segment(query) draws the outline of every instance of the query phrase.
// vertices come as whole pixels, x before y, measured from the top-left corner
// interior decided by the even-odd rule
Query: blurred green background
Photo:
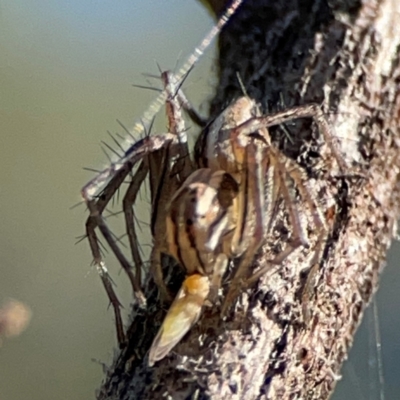
[[[110,142],[105,131],[120,131],[116,117],[130,127],[156,95],[153,91],[134,88],[132,84],[147,84],[142,72],[159,74],[155,60],[165,69],[173,69],[179,57],[184,58],[194,47],[214,22],[198,2],[185,0],[106,0],[102,1],[54,0],[0,0],[0,129],[1,133],[0,156],[1,235],[0,244],[0,303],[11,297],[27,303],[34,313],[31,324],[21,336],[6,341],[0,349],[0,400],[51,399],[91,399],[103,376],[101,362],[110,362],[115,344],[113,317],[96,271],[90,266],[91,256],[86,241],[75,246],[75,238],[84,233],[85,207],[69,208],[80,201],[80,187],[94,175],[81,167],[101,168],[107,161],[99,146],[101,139]],[[396,306],[399,302],[400,275],[397,270],[399,247],[395,246],[383,276],[377,298],[381,328],[384,376],[386,381],[386,399],[396,399],[400,389],[400,344],[399,338],[400,320]],[[369,345],[369,335],[373,334],[365,322],[357,335],[350,362],[346,363],[335,399],[379,399],[379,391],[370,385],[377,385],[374,346]],[[212,76],[214,53],[213,49],[207,53],[186,84],[186,92],[195,105],[205,114],[215,80]],[[128,305],[132,293],[124,275],[110,268],[124,303]],[[157,131],[163,130],[165,123],[161,117]]]

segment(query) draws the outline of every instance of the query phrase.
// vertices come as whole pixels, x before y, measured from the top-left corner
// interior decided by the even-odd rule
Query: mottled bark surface
[[[316,102],[322,104],[346,160],[351,167],[346,177],[340,174],[326,146],[308,120],[286,125],[287,130],[270,130],[276,144],[289,156],[296,159],[305,168],[330,225],[330,234],[307,301],[302,294],[316,237],[309,219],[303,218],[311,249],[300,248],[272,273],[265,277],[251,290],[242,294],[226,321],[221,321],[217,309],[205,311],[200,321],[171,355],[151,368],[147,367],[145,355],[163,315],[154,302],[154,289],[150,295],[148,311],[136,315],[129,332],[130,343],[108,370],[98,398],[105,399],[327,399],[333,390],[364,310],[375,290],[399,218],[400,116],[400,24],[400,2],[396,0],[335,1],[313,0],[246,0],[220,37],[220,83],[211,107],[211,115],[218,114],[229,101],[242,93],[237,78],[239,74],[250,97],[257,99],[268,112],[296,105]],[[287,243],[290,232],[284,208],[278,214],[271,234],[254,262],[254,268],[262,264]],[[356,172],[360,172],[365,176],[360,179]]]

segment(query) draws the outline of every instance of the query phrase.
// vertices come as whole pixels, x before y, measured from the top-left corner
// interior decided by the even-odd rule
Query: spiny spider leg
[[[340,152],[337,147],[335,138],[332,133],[324,114],[319,105],[315,104],[308,104],[310,105],[297,106],[284,111],[278,112],[277,113],[265,116],[257,116],[245,122],[237,128],[243,129],[242,134],[246,135],[264,128],[285,123],[294,120],[305,118],[312,118],[316,123],[320,132],[322,133],[329,148],[332,152],[342,172],[347,171],[348,168]]]
[[[239,264],[235,269],[221,312],[223,316],[240,290],[249,286],[271,268],[272,264],[279,264],[297,248],[302,245],[307,246],[307,242],[303,233],[298,213],[295,207],[286,184],[286,172],[278,157],[271,157],[273,150],[270,146],[269,138],[264,131],[264,137],[261,132],[253,137],[249,136],[245,148],[241,142],[241,130],[240,126],[231,133],[233,153],[240,167],[241,183],[238,197],[244,199],[236,211],[242,216],[237,220],[238,224],[235,231],[240,232],[240,237],[236,236],[232,242],[230,255],[234,258],[240,256]],[[273,217],[273,211],[279,196],[282,195],[287,206],[292,229],[292,237],[285,249],[266,265],[249,277],[249,266],[257,253],[270,229]],[[265,182],[269,182],[269,189],[266,198],[264,191]],[[246,158],[238,157],[239,152],[244,152]]]
[[[169,132],[175,135],[178,139],[177,145],[174,149],[167,147],[160,150],[150,158],[150,184],[152,195],[151,227],[153,238],[153,245],[150,260],[150,265],[151,273],[155,282],[159,288],[162,301],[171,301],[172,297],[168,291],[163,278],[162,267],[161,263],[162,253],[168,253],[166,241],[166,211],[172,196],[183,182],[193,172],[193,166],[189,154],[187,133],[181,107],[182,100],[189,108],[189,104],[186,98],[182,99],[183,93],[180,89],[181,83],[177,81],[173,74],[169,72],[163,72],[161,77],[168,93],[166,104],[166,110]]]
[[[306,282],[302,291],[303,316],[307,321],[308,315],[306,304],[310,296],[312,282],[322,255],[323,245],[326,241],[328,237],[328,225],[322,210],[315,197],[312,189],[309,185],[307,176],[304,170],[294,161],[275,149],[275,157],[277,162],[281,183],[282,195],[286,204],[292,228],[292,236],[286,248],[273,259],[268,262],[277,265],[282,263],[295,249],[302,245],[307,247],[307,242],[303,234],[298,212],[296,208],[296,202],[290,194],[286,183],[286,176],[292,179],[299,191],[301,198],[308,204],[314,225],[318,236],[315,245],[313,257],[310,263],[311,267],[309,271]],[[268,264],[261,268],[249,278],[245,284],[248,287],[272,267]],[[339,160],[343,163],[341,168],[346,168],[343,159],[339,155]]]
[[[150,258],[150,272],[159,290],[160,297],[162,302],[172,300],[171,295],[168,291],[164,281],[161,262],[162,253],[165,253],[165,209],[171,195],[177,186],[177,183],[172,176],[171,171],[169,148],[165,148],[157,152],[154,156],[149,158],[151,199],[151,232],[153,240]]]
[[[148,161],[148,157],[145,157],[135,173],[132,177],[128,188],[124,196],[123,203],[123,209],[125,220],[125,225],[131,251],[133,261],[135,266],[136,274],[136,279],[139,284],[142,282],[141,271],[142,273],[143,262],[140,254],[134,219],[134,213],[133,204],[135,203],[139,190],[147,175],[149,170]]]
[[[234,277],[235,284],[231,284],[232,288],[228,294],[232,299],[235,297],[233,291],[237,291],[239,286],[243,289],[249,287],[274,266],[281,264],[290,254],[300,246],[308,247],[308,243],[304,236],[298,212],[295,206],[295,202],[292,197],[285,182],[284,172],[281,164],[276,160],[270,164],[267,170],[267,179],[270,183],[268,185],[268,190],[265,198],[267,199],[266,210],[266,217],[264,225],[265,230],[263,233],[263,238],[269,234],[274,217],[273,211],[281,194],[287,207],[290,224],[292,227],[292,234],[285,248],[265,265],[254,272],[247,279],[239,280],[245,271],[241,275],[238,271]],[[250,252],[247,260],[241,259],[239,264],[245,269],[246,265],[252,261]],[[255,246],[253,250],[253,256],[260,246]]]
[[[260,145],[255,143],[257,139],[250,138],[249,142],[245,149],[245,156],[241,163],[241,176],[239,193],[239,197],[243,197],[243,206],[239,205],[236,211],[243,215],[240,218],[243,222],[242,226],[236,225],[236,232],[240,231],[240,237],[234,235],[236,242],[232,240],[231,249],[231,257],[240,257],[239,265],[234,269],[233,277],[231,282],[222,307],[221,314],[224,315],[235,298],[248,274],[248,268],[251,264],[255,255],[262,244],[264,240],[265,233],[264,229],[265,225],[265,215],[270,211],[265,209],[264,198],[264,185],[262,184],[266,173],[266,164],[263,160],[264,150]]]
[[[178,157],[174,165],[173,172],[177,174],[181,184],[193,171],[193,165],[189,155],[187,132],[186,131],[185,121],[182,115],[181,106],[184,102],[187,110],[191,110],[192,108],[180,88],[182,82],[178,82],[175,77],[171,72],[167,71],[162,73],[161,77],[164,85],[167,89],[168,95],[166,102],[166,112],[168,120],[168,124],[169,132],[177,135],[179,143],[177,153]]]
[[[126,152],[126,161],[120,165],[112,165],[91,181],[82,189],[82,196],[85,200],[90,213],[86,223],[86,232],[91,249],[94,261],[114,311],[117,330],[117,335],[118,341],[122,346],[125,342],[125,337],[120,310],[121,305],[112,287],[111,280],[106,266],[101,255],[97,237],[95,230],[98,227],[118,260],[130,279],[135,297],[140,305],[144,306],[146,302],[145,298],[141,290],[141,283],[132,271],[132,266],[121,251],[105,221],[102,215],[103,212],[109,202],[137,162],[151,152],[156,150],[162,145],[176,142],[176,138],[174,135],[166,134],[152,137],[147,137],[139,141]],[[93,196],[96,192],[97,186],[101,181],[108,182],[105,188],[97,199]]]
[[[270,269],[272,264],[279,265],[295,250],[301,246],[308,247],[307,239],[305,239],[298,212],[296,208],[296,202],[292,197],[285,182],[287,178],[285,175],[289,176],[295,183],[300,193],[301,198],[305,200],[310,208],[314,225],[318,233],[317,244],[314,250],[314,257],[311,266],[319,260],[323,242],[327,239],[328,229],[325,219],[321,212],[312,190],[308,185],[307,181],[307,177],[304,170],[292,160],[280,153],[277,168],[280,183],[279,184],[284,201],[288,210],[289,219],[292,227],[292,235],[286,247],[263,267],[256,271],[247,281],[245,285],[250,286]]]
[[[292,197],[288,183],[288,177],[295,183],[302,198],[309,206],[314,224],[318,233],[318,239],[314,250],[318,253],[312,260],[319,260],[323,242],[327,236],[327,228],[323,213],[307,183],[307,177],[301,167],[287,157],[272,145],[267,127],[300,118],[313,117],[331,150],[341,170],[344,171],[347,167],[335,145],[329,126],[320,108],[316,105],[302,106],[267,116],[262,116],[256,104],[245,96],[232,103],[210,126],[206,137],[203,141],[203,149],[204,164],[213,168],[222,168],[233,175],[239,183],[239,194],[235,211],[237,224],[231,245],[230,258],[241,258],[235,271],[222,311],[223,315],[231,304],[240,287],[246,288],[268,270],[272,264],[282,263],[297,247],[308,244],[303,233],[298,210]],[[246,272],[262,243],[263,239],[270,229],[273,217],[272,211],[279,196],[282,196],[287,208],[292,229],[292,237],[286,248],[265,266],[246,279]],[[272,183],[267,193],[269,198],[265,199],[263,189],[268,182]],[[259,154],[258,162],[254,162],[254,157]],[[264,139],[256,141],[256,137]]]
[[[181,104],[185,102],[185,108],[189,107],[186,98],[181,98],[182,94],[179,84],[172,74],[165,71],[162,76],[168,95],[166,105],[166,110],[168,119],[169,133],[162,135],[147,136],[130,147],[121,161],[112,165],[97,176],[82,189],[82,194],[88,206],[90,213],[86,226],[87,233],[94,258],[108,295],[113,306],[116,319],[118,340],[122,344],[124,340],[122,321],[120,310],[121,305],[110,283],[110,278],[98,246],[95,230],[98,227],[114,254],[129,277],[136,297],[140,305],[145,306],[145,299],[141,289],[141,270],[143,263],[140,256],[133,212],[133,206],[142,183],[150,171],[150,180],[151,202],[151,230],[153,237],[153,246],[150,258],[151,263],[150,270],[155,282],[159,289],[162,300],[170,299],[163,277],[161,265],[161,254],[166,252],[165,233],[165,216],[166,208],[173,194],[193,169],[187,145],[187,135],[181,111]],[[123,200],[123,207],[126,228],[133,260],[135,265],[136,273],[134,274],[130,263],[123,254],[102,215],[104,209],[136,164],[140,159],[144,159],[131,179]],[[95,195],[99,188],[105,185],[104,189],[96,200]]]

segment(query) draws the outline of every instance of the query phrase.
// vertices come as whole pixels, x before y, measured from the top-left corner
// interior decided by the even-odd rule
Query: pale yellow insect
[[[148,362],[149,366],[153,366],[155,362],[165,357],[171,350],[183,337],[191,328],[195,324],[199,318],[204,304],[210,291],[210,282],[208,277],[198,274],[194,274],[185,279],[175,299],[170,307],[166,316],[153,342],[149,352],[149,358]]]

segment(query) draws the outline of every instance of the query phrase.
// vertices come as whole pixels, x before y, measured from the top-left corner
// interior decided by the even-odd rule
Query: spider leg
[[[107,268],[102,259],[99,244],[95,230],[97,223],[95,218],[89,217],[86,223],[86,230],[95,265],[102,282],[114,311],[118,343],[122,346],[126,341],[120,309],[122,306],[112,286],[112,281]]]
[[[286,205],[290,222],[292,229],[292,236],[284,249],[265,265],[252,274],[245,282],[244,287],[248,287],[255,283],[259,278],[269,271],[272,267],[280,264],[293,252],[300,246],[308,246],[307,240],[305,239],[299,216],[299,214],[294,201],[291,197],[290,192],[287,186],[285,166],[280,163],[278,159],[275,159],[270,168],[273,172],[273,176],[272,189],[270,190],[270,194],[267,198],[271,199],[268,204],[267,219],[266,218],[267,225],[265,233],[267,235],[268,234],[274,217],[272,213],[272,210],[275,205],[279,195],[281,194]]]
[[[191,68],[186,74],[179,79],[170,71],[166,71],[161,73],[161,79],[167,92],[167,96],[171,96],[178,99],[180,105],[186,112],[192,121],[202,128],[207,124],[207,120],[200,115],[187,98],[182,89],[183,84],[191,71]]]
[[[295,202],[291,197],[286,176],[289,175],[298,186],[301,195],[310,205],[314,223],[321,234],[320,243],[325,235],[321,229],[324,225],[320,210],[306,183],[306,177],[302,169],[290,159],[268,146],[262,151],[263,145],[255,143],[255,139],[251,139],[246,148],[247,159],[242,161],[252,173],[242,175],[239,196],[248,197],[239,204],[239,216],[237,222],[236,230],[240,232],[240,238],[237,234],[231,247],[243,252],[226,297],[221,314],[225,314],[228,308],[240,290],[250,286],[275,265],[281,264],[291,253],[301,245],[305,246],[309,245],[304,235],[298,211]],[[284,250],[248,278],[248,269],[261,245],[265,235],[269,232],[273,218],[273,211],[279,195],[282,195],[288,210],[290,222],[292,227],[292,237]],[[261,190],[264,186],[264,181],[266,174],[269,189],[265,200],[265,192]],[[263,131],[259,130],[261,137],[263,137]]]
[[[288,175],[295,183],[300,193],[300,195],[309,206],[315,228],[318,234],[310,269],[306,282],[302,291],[302,303],[303,317],[306,322],[309,318],[309,313],[307,307],[311,294],[315,275],[318,270],[319,264],[322,254],[323,246],[327,239],[328,233],[328,227],[323,212],[316,199],[311,188],[309,187],[305,171],[291,159],[282,154],[280,155],[281,175],[281,189],[289,214],[290,221],[293,231],[291,240],[287,247],[273,259],[270,263],[277,265],[282,263],[295,249],[301,245],[306,246],[307,243],[303,235],[300,221],[298,211],[295,206],[295,202],[291,198],[284,175]],[[252,284],[270,269],[270,265],[266,265],[250,277],[246,284],[247,287]]]
[[[278,112],[274,114],[260,117],[255,117],[245,122],[239,126],[243,130],[243,134],[249,134],[263,128],[281,124],[295,119],[306,118],[312,118],[316,123],[320,132],[323,134],[325,140],[333,154],[342,172],[348,171],[348,167],[339,150],[334,136],[325,117],[325,116],[319,105],[315,104],[308,104],[310,105],[297,106],[284,111]]]
[[[299,191],[301,196],[309,205],[314,225],[318,231],[322,231],[324,235],[328,232],[328,229],[326,221],[323,210],[318,204],[318,202],[314,194],[312,189],[308,183],[308,179],[304,171],[296,162],[285,156],[285,169],[287,174],[292,178],[296,185]]]
[[[288,173],[288,164],[292,161],[281,154],[279,155],[274,155],[275,158],[276,170],[278,176],[280,192],[282,195],[287,208],[290,222],[292,229],[292,236],[285,249],[278,254],[274,259],[270,260],[270,263],[275,264],[280,264],[296,249],[301,245],[307,248],[308,243],[304,235],[297,207],[290,193],[286,176]],[[301,173],[301,178],[304,179],[302,170]],[[283,162],[279,159],[283,159]]]
[[[125,224],[133,261],[134,261],[136,272],[134,278],[131,269],[127,272],[131,282],[135,281],[137,285],[133,285],[134,289],[138,286],[140,286],[142,280],[141,275],[143,263],[139,250],[138,241],[134,220],[134,212],[133,205],[135,202],[140,188],[148,173],[149,169],[147,159],[146,157],[141,163],[134,175],[132,176],[131,181],[123,199],[123,210],[125,218]]]
[[[151,272],[155,282],[159,288],[162,301],[170,301],[172,297],[167,288],[164,281],[161,262],[162,253],[167,253],[166,234],[166,211],[173,195],[179,187],[192,172],[194,168],[191,160],[189,154],[187,134],[184,119],[182,115],[181,105],[179,96],[183,95],[180,88],[181,83],[179,83],[171,72],[163,72],[161,77],[168,94],[166,102],[166,111],[168,122],[168,128],[169,132],[177,137],[177,145],[173,148],[167,146],[150,156],[150,184],[152,195],[151,227],[153,236],[153,246],[151,254]]]
[[[166,111],[168,122],[168,131],[177,135],[179,143],[178,146],[178,158],[174,166],[173,172],[177,172],[181,183],[192,173],[194,168],[189,155],[188,142],[184,118],[183,119],[181,108],[182,101],[188,106],[188,101],[180,89],[182,82],[178,82],[175,77],[171,72],[167,71],[168,72],[163,72],[161,77],[168,94],[166,105]]]
[[[206,126],[207,122],[207,120],[200,115],[197,111],[191,104],[184,94],[180,89],[178,93],[179,99],[179,101],[181,105],[188,115],[192,121],[202,128]]]
[[[164,280],[161,259],[163,253],[167,253],[166,236],[166,210],[173,194],[177,189],[179,185],[178,176],[171,171],[170,153],[167,148],[149,158],[150,172],[150,185],[152,189],[151,228],[153,239],[153,244],[150,259],[150,272],[159,290],[161,302],[170,302],[173,298],[166,286]],[[180,143],[177,145],[180,147]]]
[[[289,215],[290,223],[292,227],[292,236],[286,248],[282,251],[273,259],[268,262],[271,264],[279,265],[295,250],[302,245],[306,247],[308,246],[307,240],[305,239],[299,216],[298,210],[290,194],[287,184],[286,174],[293,180],[299,191],[301,196],[309,205],[314,225],[318,233],[317,243],[314,250],[314,255],[311,265],[318,263],[322,249],[322,245],[326,240],[328,230],[323,213],[316,200],[310,187],[307,182],[307,177],[303,169],[292,160],[281,153],[277,160],[280,185],[280,190],[284,199]],[[249,278],[247,282],[247,286],[251,285],[271,268],[271,265],[265,265]],[[306,283],[305,292],[309,289]]]
[[[121,347],[126,342],[120,309],[121,305],[112,286],[112,282],[105,264],[102,258],[97,237],[95,230],[98,227],[118,259],[124,267],[125,271],[129,271],[128,276],[132,277],[131,267],[118,247],[112,234],[105,223],[101,215],[113,195],[130,170],[122,168],[116,174],[113,179],[103,192],[97,201],[93,199],[87,201],[87,205],[89,209],[90,213],[86,223],[86,229],[87,235],[96,267],[101,278],[107,294],[114,310],[117,335],[118,341]],[[139,302],[144,304],[145,300],[143,295],[135,279],[131,279],[133,287],[134,293]]]
[[[322,255],[323,248],[328,238],[329,230],[327,222],[323,211],[319,205],[307,180],[304,172],[301,167],[288,157],[286,161],[287,172],[296,184],[300,193],[301,197],[305,199],[310,209],[314,225],[318,234],[310,269],[308,273],[307,279],[302,292],[302,303],[303,317],[305,321],[309,320],[309,313],[307,308],[309,299],[312,295],[313,284],[315,276],[318,270]]]
[[[221,310],[221,314],[225,315],[241,288],[245,283],[248,273],[249,268],[255,255],[263,243],[264,238],[265,204],[263,183],[267,165],[264,159],[265,154],[263,147],[256,144],[254,139],[250,139],[249,143],[246,147],[244,161],[242,165],[241,177],[239,195],[243,197],[243,201],[239,204],[239,221],[243,221],[236,225],[236,231],[240,231],[240,235],[234,235],[234,240],[238,241],[231,246],[238,251],[243,252],[238,265],[235,271]]]
[[[167,248],[165,242],[165,210],[173,192],[177,189],[179,183],[177,175],[172,176],[171,165],[171,153],[170,149],[168,146],[148,156],[150,177],[151,207],[151,219],[150,223],[153,242],[150,257],[150,272],[159,291],[161,302],[169,302],[173,299],[165,284],[163,274],[161,261],[162,253],[167,253]],[[180,148],[180,142],[175,145]]]
[[[141,289],[141,270],[143,263],[140,256],[134,222],[133,207],[139,188],[150,169],[150,184],[152,195],[152,233],[155,240],[151,257],[152,261],[151,271],[163,297],[168,297],[162,274],[160,261],[162,252],[165,247],[164,210],[172,193],[178,185],[177,180],[183,181],[192,171],[192,166],[187,145],[187,138],[177,94],[180,89],[175,78],[169,73],[163,73],[162,77],[167,91],[168,96],[166,104],[168,123],[170,129],[168,134],[146,137],[130,147],[122,158],[100,173],[83,188],[81,193],[90,211],[90,215],[86,224],[86,229],[94,260],[115,313],[118,341],[122,344],[125,340],[120,309],[121,305],[113,289],[107,269],[101,255],[95,230],[97,226],[130,279],[134,294],[140,305],[144,306],[146,301]],[[107,205],[137,162],[144,157],[149,160],[142,162],[132,179],[123,200],[123,208],[127,233],[133,260],[137,269],[134,275],[131,265],[120,249],[112,233],[103,218],[102,214]],[[177,160],[171,162],[170,154],[179,156]],[[164,171],[167,180],[163,179],[163,175],[160,171]],[[100,197],[96,195],[101,191]],[[173,162],[173,170],[170,169]]]
[[[176,136],[167,134],[143,138],[128,149],[123,160],[113,164],[108,168],[104,170],[81,189],[82,196],[86,203],[90,213],[86,223],[86,231],[95,264],[114,310],[116,322],[118,340],[121,346],[125,341],[125,337],[120,310],[121,305],[113,289],[110,277],[106,266],[102,258],[97,237],[95,230],[98,227],[118,260],[130,279],[133,289],[135,297],[141,306],[145,305],[146,301],[140,287],[140,283],[135,277],[132,272],[132,267],[120,249],[112,233],[108,227],[102,215],[103,211],[134,166],[139,160],[148,154],[172,142],[176,141]],[[101,194],[95,197],[100,188],[105,185],[104,189]]]
[[[222,278],[229,264],[229,260],[226,254],[221,253],[215,258],[215,263],[213,267],[213,270],[210,281],[210,292],[208,296],[208,299],[211,304],[215,304],[218,294],[219,289],[221,286]]]
[[[307,181],[307,177],[303,169],[292,160],[280,153],[271,154],[271,164],[275,164],[274,183],[271,187],[279,187],[278,191],[283,197],[289,213],[290,222],[293,230],[291,239],[286,248],[267,264],[251,276],[247,281],[243,283],[243,287],[250,286],[271,268],[271,264],[279,265],[297,248],[302,245],[307,247],[307,242],[304,236],[297,208],[290,194],[285,174],[291,177],[299,190],[301,196],[307,203],[310,209],[314,225],[318,233],[317,242],[314,249],[314,255],[311,264],[311,268],[302,294],[303,304],[303,316],[307,319],[306,305],[309,298],[314,276],[318,268],[323,246],[327,239],[328,230],[322,209],[319,206]],[[312,117],[317,124],[332,152],[341,170],[345,171],[347,167],[337,147],[325,117],[319,106],[313,105],[296,107],[270,116],[255,117],[240,125],[237,129],[241,129],[242,133],[248,135],[257,130],[261,133],[263,128],[299,118]],[[268,224],[272,223],[272,215],[266,219]],[[275,193],[271,198],[277,198]],[[266,215],[270,214],[267,208]],[[265,233],[269,231],[268,225]],[[274,153],[272,149],[269,150]]]

